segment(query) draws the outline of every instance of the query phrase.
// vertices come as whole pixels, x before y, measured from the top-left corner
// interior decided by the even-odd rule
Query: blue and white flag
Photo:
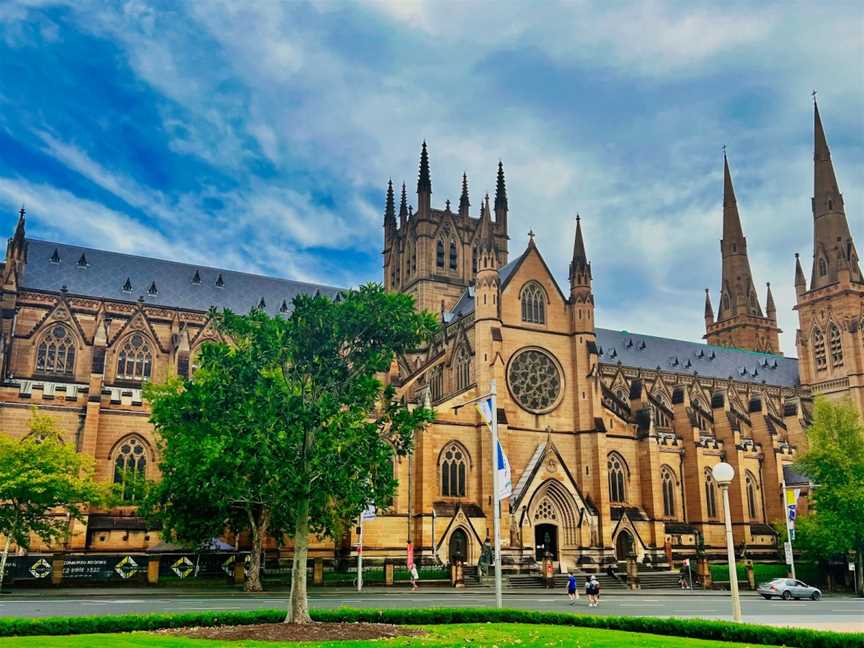
[[[475,407],[486,425],[488,425],[491,429],[493,420],[492,403],[492,397],[477,402]]]
[[[498,487],[497,499],[500,500],[511,496],[512,492],[512,481],[511,468],[499,440],[497,443],[497,461],[496,463]]]

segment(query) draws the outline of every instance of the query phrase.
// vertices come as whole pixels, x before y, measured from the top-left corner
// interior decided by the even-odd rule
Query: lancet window
[[[64,376],[70,376],[74,375],[75,357],[75,338],[66,326],[59,324],[51,326],[38,345],[35,369],[36,373]]]
[[[705,492],[707,516],[710,518],[717,518],[717,486],[710,469],[705,469]]]
[[[664,516],[669,517],[674,517],[675,513],[675,475],[669,467],[665,466],[661,470],[661,483],[663,502]]]
[[[142,381],[151,378],[153,356],[150,346],[143,335],[134,332],[124,343],[118,356],[117,369],[117,378],[123,380]]]
[[[543,324],[545,323],[545,305],[546,297],[545,292],[541,286],[535,282],[531,282],[523,288],[521,299],[522,317],[522,321]]]
[[[456,390],[460,391],[466,388],[471,382],[471,359],[470,352],[464,343],[457,349],[454,363],[455,385]]]
[[[440,462],[441,478],[441,492],[444,497],[465,497],[467,490],[467,481],[468,459],[467,454],[462,446],[455,442],[449,444],[441,454]]]
[[[114,471],[114,483],[120,498],[125,502],[133,502],[138,498],[146,476],[147,460],[147,450],[143,442],[135,436],[128,438],[118,445],[113,455]]]
[[[829,330],[829,336],[832,366],[839,367],[843,366],[843,355],[841,335],[839,328],[835,324],[831,323]]]
[[[449,268],[454,271],[457,270],[458,263],[458,258],[457,247],[455,242],[451,242],[449,248]]]
[[[440,269],[444,269],[444,245],[442,241],[438,241],[436,244],[436,267]]]
[[[824,335],[818,327],[813,330],[813,349],[815,364],[818,371],[827,368],[827,360]]]
[[[611,453],[608,457],[607,465],[609,484],[610,501],[614,503],[622,503],[626,501],[627,466],[622,457],[616,453]]]
[[[758,509],[756,492],[757,488],[756,480],[753,474],[747,471],[745,479],[746,492],[749,518],[753,520],[757,518]]]

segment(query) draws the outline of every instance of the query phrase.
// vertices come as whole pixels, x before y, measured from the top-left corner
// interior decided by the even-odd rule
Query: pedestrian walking
[[[591,577],[592,593],[593,607],[597,607],[599,604],[600,589],[600,585],[596,577],[592,575]]]
[[[416,565],[416,563],[412,563],[409,569],[411,585],[412,587],[412,591],[416,591],[418,588],[417,582],[419,578],[418,571]]]
[[[585,585],[585,593],[587,602],[589,607],[593,607],[593,593],[592,595],[593,590],[590,578],[586,578]]]
[[[570,599],[570,605],[575,605],[575,604],[579,597],[577,587],[577,581],[575,576],[572,572],[568,572],[568,577],[567,590],[569,601]]]

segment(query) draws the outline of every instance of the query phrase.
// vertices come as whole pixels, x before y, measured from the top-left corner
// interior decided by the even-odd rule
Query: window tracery
[[[745,482],[747,498],[749,519],[753,520],[756,519],[758,510],[756,492],[757,487],[754,475],[750,471],[746,471]]]
[[[816,369],[821,370],[827,368],[827,360],[824,336],[820,328],[816,327],[813,332],[813,350]]]
[[[440,269],[444,269],[444,246],[443,242],[439,240],[436,244],[436,267]]]
[[[125,502],[134,502],[140,495],[140,490],[146,477],[147,461],[147,451],[143,441],[133,436],[125,440],[116,448],[113,459],[114,469],[114,475],[113,482],[116,486],[120,498]]]
[[[61,324],[56,324],[51,326],[40,342],[37,348],[35,372],[38,373],[62,376],[74,376],[76,346],[74,337],[67,327]]]
[[[622,457],[616,453],[610,453],[607,460],[608,477],[609,483],[610,502],[617,503],[624,503],[626,499],[627,466]]]
[[[508,383],[511,393],[518,404],[525,409],[536,413],[546,411],[555,405],[560,396],[562,388],[562,381],[561,374],[556,362],[548,354],[536,349],[529,349],[520,352],[511,360],[508,370]]]
[[[152,352],[150,346],[143,335],[139,333],[134,333],[126,340],[119,353],[117,364],[117,378],[125,380],[142,381],[150,379],[152,370]]]
[[[535,282],[530,282],[523,288],[521,298],[522,320],[530,323],[545,324],[545,307],[546,297],[545,292],[541,286]]]
[[[839,367],[843,366],[843,358],[842,341],[840,331],[836,325],[832,323],[829,329],[829,337],[832,365],[835,367]]]
[[[468,459],[467,454],[460,444],[451,442],[442,453],[440,462],[441,470],[441,492],[444,497],[465,497],[467,490],[467,475]]]
[[[449,249],[449,268],[454,271],[457,270],[458,260],[457,246],[456,246],[455,242],[451,242]]]
[[[537,506],[534,517],[534,521],[547,520],[557,520],[557,513],[556,508],[548,497],[544,496]]]

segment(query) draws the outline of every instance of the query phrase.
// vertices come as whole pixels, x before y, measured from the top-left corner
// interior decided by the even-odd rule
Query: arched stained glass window
[[[147,461],[147,450],[143,442],[138,438],[133,436],[126,439],[117,446],[113,457],[114,471],[114,477],[113,481],[116,486],[119,497],[125,502],[135,502],[139,497],[146,477]]]
[[[522,320],[526,322],[544,324],[545,322],[545,305],[546,297],[545,292],[541,286],[535,282],[531,282],[523,288],[521,298]]]
[[[471,382],[471,357],[470,352],[464,343],[457,349],[454,363],[455,385],[456,390],[460,391],[466,388]]]
[[[622,457],[616,453],[611,453],[608,457],[608,462],[607,462],[609,485],[610,501],[614,503],[622,503],[626,501],[627,466]]]
[[[705,469],[705,492],[707,516],[710,518],[717,518],[717,487],[710,469]]]
[[[675,514],[675,475],[669,467],[665,466],[661,470],[661,484],[663,500],[664,516],[672,518]]]
[[[757,487],[756,480],[753,474],[747,471],[745,478],[746,493],[748,508],[748,514],[751,521],[757,519],[758,510],[757,497],[756,493]]]
[[[51,326],[40,342],[37,349],[35,372],[38,373],[62,376],[74,376],[75,356],[75,338],[66,326],[59,323]]]
[[[133,333],[126,341],[119,352],[117,366],[117,378],[122,380],[141,381],[151,378],[153,355],[149,344],[143,334]]]
[[[448,445],[442,453],[440,461],[441,473],[441,492],[443,496],[452,497],[465,497],[467,490],[467,477],[468,459],[467,454],[460,444],[453,442]]]

